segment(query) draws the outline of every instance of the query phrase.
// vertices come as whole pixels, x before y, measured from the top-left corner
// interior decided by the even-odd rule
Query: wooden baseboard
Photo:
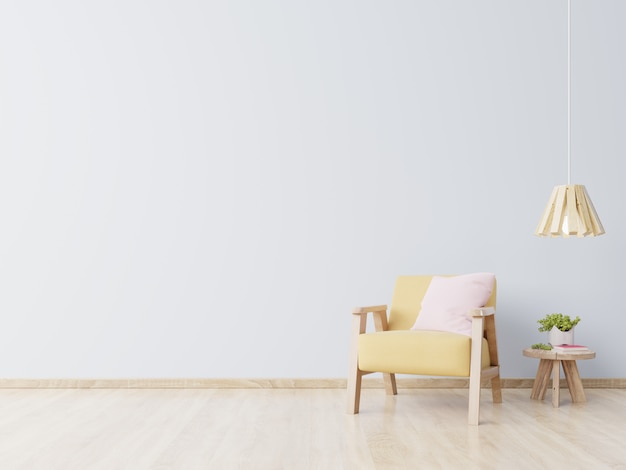
[[[346,379],[336,378],[317,379],[307,378],[264,378],[238,379],[228,378],[218,379],[188,378],[170,379],[138,378],[136,379],[0,379],[0,389],[342,389],[346,389]],[[397,385],[399,389],[468,388],[469,379],[459,378],[397,378]],[[626,378],[598,378],[588,379],[582,378],[584,388],[621,389],[626,389]],[[502,388],[531,388],[535,378],[502,378]],[[363,379],[363,388],[370,389],[385,388],[381,378]],[[560,385],[566,387],[565,380]],[[490,387],[486,382],[485,387]]]

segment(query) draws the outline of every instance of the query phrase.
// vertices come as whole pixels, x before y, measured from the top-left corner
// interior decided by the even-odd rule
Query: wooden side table
[[[582,383],[576,363],[576,360],[595,359],[596,353],[590,350],[585,351],[565,352],[556,352],[552,350],[545,350],[528,348],[523,350],[523,356],[540,359],[539,365],[531,393],[531,399],[543,400],[544,398],[550,376],[552,373],[552,403],[553,407],[559,407],[560,395],[560,368],[562,364],[567,384],[573,403],[579,403],[587,401],[585,395]]]

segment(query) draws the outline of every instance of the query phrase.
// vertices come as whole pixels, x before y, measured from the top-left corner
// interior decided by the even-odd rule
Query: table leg
[[[560,395],[560,360],[554,360],[552,366],[552,403],[553,407],[559,407]]]
[[[572,360],[563,361],[563,367],[567,383],[573,403],[579,403],[586,402],[586,398],[577,366],[576,361]]]
[[[531,393],[531,399],[543,400],[544,398],[551,372],[552,372],[552,363],[553,361],[545,359],[540,359],[539,365]]]

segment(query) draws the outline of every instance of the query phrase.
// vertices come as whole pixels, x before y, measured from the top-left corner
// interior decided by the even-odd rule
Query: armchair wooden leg
[[[362,376],[365,374],[358,368],[358,339],[359,335],[364,333],[366,328],[366,319],[365,315],[353,315],[351,343],[347,384],[347,414],[357,414],[359,410]]]
[[[478,425],[479,423],[480,400],[481,382],[480,372],[478,375],[470,375],[469,392],[469,408],[468,423],[471,425]]]
[[[491,380],[492,394],[493,403],[502,403],[502,402],[501,382],[499,372],[497,376],[492,378]]]
[[[387,395],[397,395],[397,388],[396,384],[395,375],[394,373],[383,373],[383,377],[385,389]]]
[[[362,375],[361,371],[357,370],[355,371],[350,371],[348,378],[347,389],[347,407],[346,412],[349,414],[356,414],[359,412],[360,398],[362,379]]]

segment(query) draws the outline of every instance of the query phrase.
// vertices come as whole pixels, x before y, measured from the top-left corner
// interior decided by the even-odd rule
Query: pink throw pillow
[[[450,277],[434,276],[421,303],[421,310],[411,330],[436,330],[462,334],[471,336],[471,328],[472,320],[468,313],[470,309],[484,307],[493,290],[495,275],[491,273],[475,273]]]

